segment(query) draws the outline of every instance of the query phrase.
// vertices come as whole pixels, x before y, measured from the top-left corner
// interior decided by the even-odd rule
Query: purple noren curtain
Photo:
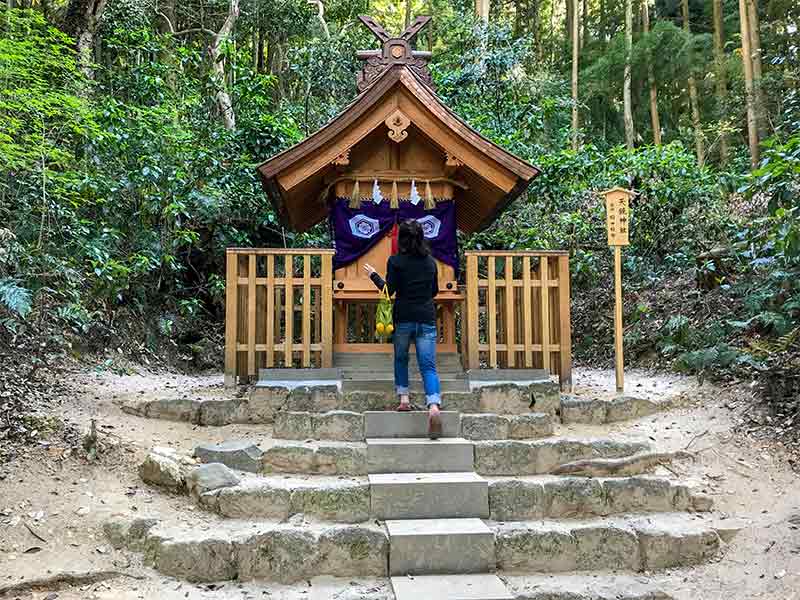
[[[422,202],[416,205],[406,201],[400,202],[398,209],[391,209],[387,199],[379,204],[367,200],[362,201],[360,209],[349,208],[349,200],[345,198],[336,198],[330,207],[330,218],[335,244],[334,268],[338,269],[351,263],[366,253],[387,234],[391,231],[394,224],[409,219],[417,219],[421,223],[434,257],[453,268],[458,276],[459,267],[456,232],[455,202],[451,200],[438,202],[433,210],[426,210]]]

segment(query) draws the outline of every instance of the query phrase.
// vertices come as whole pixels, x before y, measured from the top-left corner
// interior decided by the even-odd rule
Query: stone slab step
[[[402,576],[392,577],[391,581],[396,600],[514,600],[514,596],[510,593],[500,578],[493,574],[465,574],[463,575],[448,575]]]
[[[495,549],[494,534],[484,522],[476,518],[468,519],[394,520],[385,521],[390,543],[389,571],[391,575],[457,574],[492,572],[495,567]]]
[[[611,399],[587,398],[568,395],[561,395],[561,419],[564,424],[604,424],[639,418],[653,414],[667,409],[672,405],[668,402],[654,402],[650,400],[628,396],[623,396]]]
[[[145,563],[164,575],[195,583],[232,580],[243,581],[258,580],[291,583],[326,575],[341,577],[388,577],[388,537],[384,528],[372,524],[352,525],[321,525],[232,521],[205,523],[192,527],[177,523],[162,523],[155,519],[114,517],[103,525],[104,533],[114,547],[145,553]]]
[[[366,478],[346,478],[331,476],[294,477],[280,476],[244,477],[237,485],[221,488],[201,494],[197,499],[201,507],[227,518],[242,519],[273,519],[283,522],[297,513],[317,520],[344,523],[360,523],[371,519],[370,486]]]
[[[462,414],[461,419],[461,429],[463,437],[473,440],[531,439],[551,436],[554,432],[553,416],[545,413],[532,413],[517,415],[500,415],[488,413]]]
[[[671,597],[652,583],[637,577],[618,575],[595,574],[587,575],[509,576],[504,578],[507,586],[515,600],[672,600]]]
[[[554,469],[564,464],[578,460],[593,458],[616,458],[629,456],[649,450],[649,444],[642,442],[627,442],[604,439],[547,438],[549,439],[527,441],[516,440],[494,441],[475,441],[475,470],[479,473],[487,475],[533,475],[550,473]]]
[[[488,484],[486,480],[474,473],[394,473],[369,475],[372,516],[378,519],[424,519],[447,518],[489,518],[489,507]]]
[[[383,366],[390,370],[393,367],[394,361],[393,353],[389,352],[385,353],[335,353],[333,357],[333,366],[339,368],[355,367],[362,368],[373,368]],[[461,359],[459,353],[451,353],[439,352],[436,357],[437,365],[452,366],[462,367]],[[414,352],[412,348],[410,359],[410,366],[415,363]]]
[[[381,473],[456,472],[473,472],[473,443],[462,438],[442,438],[435,441],[423,438],[368,438],[366,442],[367,456],[367,472],[371,474]]]
[[[578,521],[543,521],[493,524],[496,540],[497,565],[500,570],[523,572],[552,573],[575,571],[633,571],[638,572],[690,566],[706,562],[716,555],[721,546],[721,537],[712,525],[697,517],[675,514],[655,514],[647,516],[619,517]]]
[[[353,392],[376,392],[393,393],[395,389],[393,378],[385,378],[387,379],[342,380],[342,389],[344,393]],[[469,385],[467,380],[454,378],[450,379],[440,378],[440,389],[441,393],[455,392],[465,392],[469,391]],[[424,387],[421,381],[411,379],[409,389],[411,393],[424,393]]]
[[[542,476],[508,479],[490,479],[488,483],[491,518],[498,521],[522,521],[534,519],[555,519],[584,518],[632,513],[705,512],[713,509],[713,499],[695,486],[653,476],[639,476],[615,478],[596,478]]]
[[[365,423],[365,437],[370,438],[397,438],[426,437],[428,429],[428,413],[424,411],[405,412],[379,411],[368,411],[364,413]],[[452,411],[441,411],[441,416],[443,431],[443,437],[459,437],[461,433],[460,413]]]

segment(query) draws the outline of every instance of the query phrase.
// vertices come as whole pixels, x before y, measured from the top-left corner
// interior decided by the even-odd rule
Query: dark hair
[[[400,254],[422,257],[428,256],[430,251],[421,226],[415,219],[409,219],[400,223],[398,235],[398,249]]]

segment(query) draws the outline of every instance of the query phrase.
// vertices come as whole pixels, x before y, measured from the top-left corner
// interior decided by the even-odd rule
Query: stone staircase
[[[444,395],[443,438],[427,440],[427,414],[373,410],[387,400],[383,392],[319,389],[262,391],[238,403],[226,400],[225,408],[181,405],[180,419],[196,422],[204,415],[227,415],[213,422],[272,422],[273,438],[200,446],[195,453],[202,461],[154,448],[139,471],[144,481],[189,494],[204,511],[202,524],[171,523],[169,519],[116,519],[105,530],[115,546],[143,552],[146,562],[165,575],[196,582],[260,579],[289,583],[320,575],[389,578],[396,600],[425,599],[448,600],[650,600],[670,598],[654,586],[630,576],[655,570],[697,565],[716,557],[731,532],[713,519],[711,499],[690,484],[651,474],[652,468],[671,457],[653,453],[648,440],[558,435],[563,423],[576,428],[643,416],[666,407],[631,398],[591,400],[559,396],[555,385],[545,381],[539,386],[495,386],[471,392],[450,392]],[[129,406],[127,412],[144,416],[176,415],[163,404]],[[609,469],[608,476],[583,476],[585,460]]]
[[[502,581],[493,573],[496,565],[495,534],[483,520],[489,518],[489,483],[474,471],[474,442],[457,436],[459,415],[451,412],[443,415],[445,437],[435,441],[426,438],[427,420],[425,413],[410,414],[385,412],[366,413],[368,435],[366,439],[372,514],[385,522],[389,543],[389,573],[397,600],[418,599],[421,589],[407,583],[410,576],[440,575],[426,578],[428,593],[436,592],[435,597],[444,600],[482,599],[503,600],[511,598]]]

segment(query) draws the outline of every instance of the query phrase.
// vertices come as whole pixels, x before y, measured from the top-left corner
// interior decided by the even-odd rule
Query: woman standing
[[[387,273],[385,282],[370,264],[363,266],[379,290],[386,286],[390,295],[396,294],[393,310],[394,376],[397,393],[400,399],[398,411],[410,411],[408,362],[410,342],[414,341],[419,368],[423,381],[429,413],[429,435],[431,439],[440,438],[442,430],[440,411],[440,383],[436,368],[436,310],[434,300],[439,291],[437,266],[425,241],[422,228],[416,220],[408,220],[400,224],[398,235],[398,254],[390,257],[387,264]]]

